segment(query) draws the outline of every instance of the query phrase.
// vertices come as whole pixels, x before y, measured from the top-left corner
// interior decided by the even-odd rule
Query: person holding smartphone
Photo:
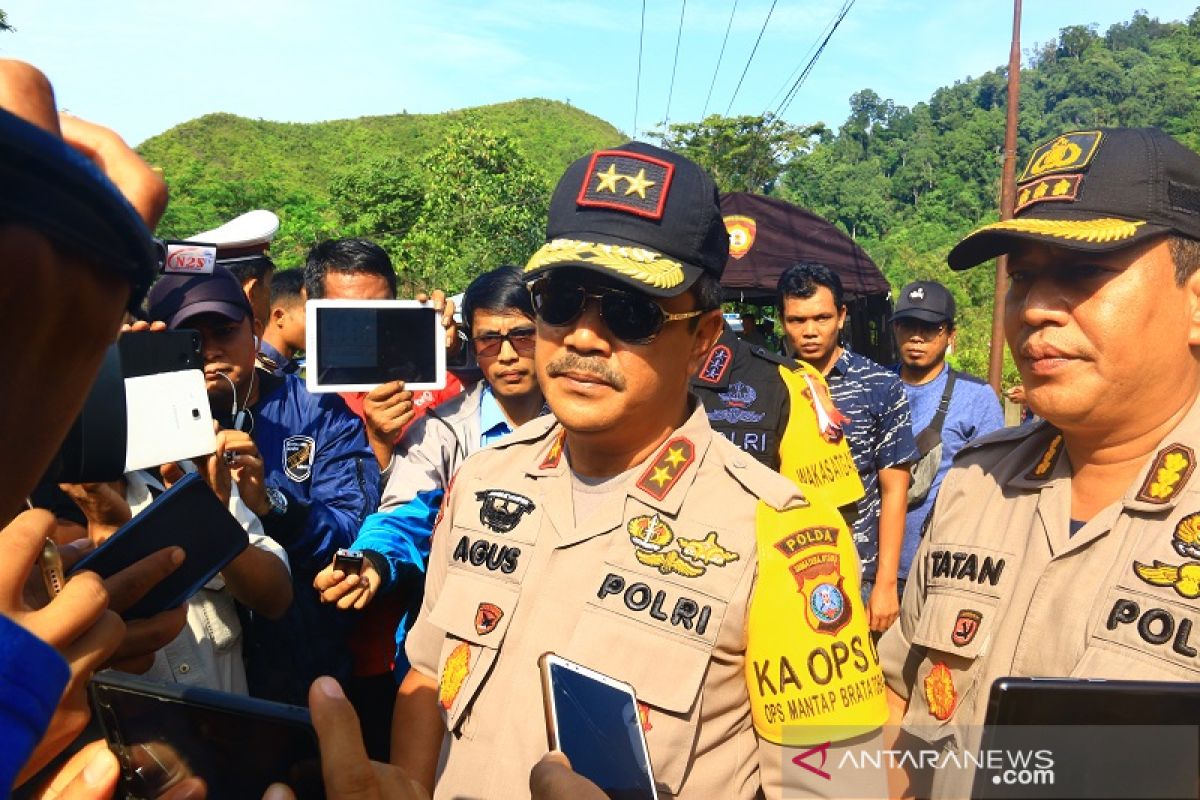
[[[30,64],[0,59],[0,164],[5,170],[5,189],[0,194],[0,296],[7,298],[0,331],[5,341],[21,343],[7,357],[4,391],[0,393],[0,435],[9,453],[0,487],[0,742],[0,793],[5,795],[64,748],[85,727],[89,714],[82,693],[91,674],[119,654],[126,655],[141,645],[118,614],[179,564],[183,553],[169,547],[103,582],[92,572],[71,577],[56,595],[34,599],[42,582],[36,565],[56,531],[55,519],[43,510],[21,511],[30,492],[45,474],[84,401],[125,310],[139,303],[156,273],[150,233],[166,206],[166,184],[113,131],[73,117],[60,116],[48,78]],[[115,783],[117,764],[107,751],[92,750],[97,771]],[[81,547],[50,548],[49,553],[62,557],[64,567],[80,557]],[[167,612],[166,625],[182,626],[182,615]]]
[[[401,453],[390,471],[379,512],[368,517],[352,547],[366,555],[360,571],[343,569],[334,561],[318,574],[313,584],[323,600],[345,610],[366,608],[378,594],[397,594],[401,612],[398,623],[389,617],[395,637],[394,674],[401,680],[409,668],[402,641],[415,620],[420,603],[433,525],[445,493],[462,461],[471,454],[499,440],[546,409],[533,366],[533,349],[536,330],[529,294],[518,268],[506,265],[477,277],[466,289],[463,299],[464,325],[484,378],[459,396],[430,409],[407,432],[396,449]],[[387,748],[368,740],[372,752],[386,758]],[[391,721],[390,707],[385,707],[384,740]],[[371,633],[360,627],[359,634]]]
[[[712,430],[703,407],[687,387],[722,330],[720,277],[728,257],[728,242],[715,185],[697,163],[642,143],[585,156],[567,168],[551,200],[547,242],[525,266],[537,328],[534,358],[539,384],[552,412],[466,459],[447,492],[434,533],[421,612],[405,643],[412,667],[397,693],[391,759],[439,796],[523,797],[533,769],[548,748],[537,659],[548,651],[634,687],[658,792],[683,798],[883,795],[887,791],[879,770],[840,771],[826,779],[792,762],[816,745],[836,763],[840,751],[872,742],[887,713],[879,668],[872,659],[852,540],[838,510],[821,496],[808,496]]]
[[[168,274],[155,283],[148,300],[148,316],[172,329],[194,329],[200,331],[207,389],[213,416],[223,429],[245,432],[262,458],[262,479],[248,476],[237,484],[242,501],[260,518],[264,533],[284,547],[292,570],[294,601],[280,621],[254,614],[247,629],[246,648],[247,675],[251,695],[301,704],[311,681],[324,673],[341,679],[349,676],[351,659],[347,649],[348,621],[334,609],[322,608],[309,588],[316,573],[328,563],[338,549],[349,546],[366,516],[379,506],[379,471],[362,425],[336,394],[311,395],[296,375],[278,376],[256,366],[257,347],[253,332],[253,312],[238,280],[218,264],[211,274]],[[238,450],[239,460],[249,453]]]

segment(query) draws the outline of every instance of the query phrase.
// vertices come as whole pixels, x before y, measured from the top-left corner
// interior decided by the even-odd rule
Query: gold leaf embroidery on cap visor
[[[1061,220],[1017,218],[983,226],[970,235],[971,237],[987,232],[1007,232],[1033,234],[1073,241],[1084,241],[1092,243],[1102,243],[1132,238],[1145,221],[1131,221],[1113,218],[1104,218],[1089,220]]]
[[[525,267],[525,272],[561,264],[584,264],[600,266],[654,288],[665,289],[680,285],[685,280],[682,265],[653,251],[640,248],[562,239],[548,242],[534,254]]]

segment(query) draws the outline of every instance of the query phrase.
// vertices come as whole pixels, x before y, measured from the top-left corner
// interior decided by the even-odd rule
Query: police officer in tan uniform
[[[944,742],[959,752],[974,747],[992,682],[1003,675],[1192,681],[1200,678],[1200,479],[1195,476],[1200,440],[1200,158],[1157,129],[1105,129],[1066,133],[1036,148],[1021,176],[1016,216],[975,230],[949,253],[950,267],[961,270],[1007,252],[1010,284],[1006,302],[1005,331],[1032,409],[1044,422],[998,432],[963,448],[943,483],[903,600],[900,620],[878,645],[893,700],[907,699],[904,728],[926,742]],[[967,797],[972,770],[943,769],[934,774],[933,797]]]
[[[405,646],[413,667],[397,694],[392,759],[428,785],[436,782],[435,797],[528,797],[530,771],[548,748],[537,659],[548,650],[634,685],[660,796],[699,798],[810,796],[875,796],[885,791],[878,772],[838,770],[835,755],[874,735],[886,716],[883,680],[865,623],[853,542],[833,505],[802,492],[715,433],[687,386],[721,331],[718,278],[727,259],[727,241],[714,183],[696,164],[649,145],[631,144],[583,158],[568,168],[552,199],[547,243],[526,265],[537,318],[536,368],[552,417],[539,418],[465,461],[447,495],[433,541],[423,606]]]

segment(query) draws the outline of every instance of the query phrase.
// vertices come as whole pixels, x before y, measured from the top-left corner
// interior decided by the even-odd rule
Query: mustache
[[[546,367],[548,377],[556,377],[570,373],[591,376],[619,391],[626,390],[626,382],[624,377],[603,360],[596,358],[585,358],[570,352],[566,352],[551,360]]]

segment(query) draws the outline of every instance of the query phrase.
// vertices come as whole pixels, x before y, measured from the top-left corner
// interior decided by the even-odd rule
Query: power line
[[[733,6],[727,26],[714,73],[706,98],[700,119],[704,120],[707,109],[715,84],[723,58],[727,42],[738,3],[738,0],[734,0]]]
[[[642,60],[645,25],[646,0],[642,0],[641,17],[641,27],[639,35],[638,65],[637,70],[637,82],[635,92],[635,105],[633,121],[633,128],[632,139],[637,140],[637,121],[640,98],[640,89]]]
[[[825,49],[833,35],[857,0],[847,0],[829,31],[795,83],[776,111],[776,116],[780,117],[784,114]]]
[[[834,11],[834,14],[814,39],[808,50],[801,58],[797,66],[785,80],[780,87],[767,103],[763,113],[764,117],[779,98],[789,91],[797,76],[803,68],[805,63],[812,55],[829,30],[840,11]]]
[[[772,0],[772,3],[754,46],[743,70],[724,116],[728,116],[755,54],[774,10],[777,0]]]
[[[671,76],[667,101],[666,111],[664,117],[663,127],[665,131],[669,123],[669,116],[678,59],[680,48],[683,24],[686,7],[686,0],[682,0],[681,5],[681,12]]]

